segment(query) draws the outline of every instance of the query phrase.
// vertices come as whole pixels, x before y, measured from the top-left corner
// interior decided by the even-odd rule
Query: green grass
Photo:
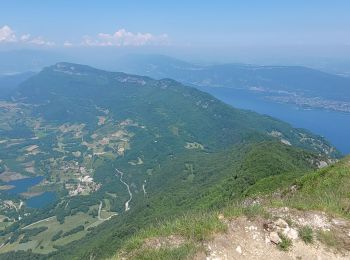
[[[313,243],[313,232],[312,228],[308,226],[305,226],[299,229],[299,235],[302,240],[307,244]]]
[[[290,186],[294,183],[296,178],[303,176],[306,173],[302,171],[292,171],[290,172],[286,172],[282,174],[267,177],[259,180],[252,186],[246,191],[246,196],[252,197],[254,196],[269,195],[277,191],[280,191]]]
[[[350,158],[348,157],[338,163],[331,166],[306,175],[298,179],[295,183],[299,188],[297,192],[284,200],[286,204],[297,209],[308,210],[319,210],[324,211],[332,215],[348,218],[350,218],[350,192],[349,194],[350,186]]]
[[[125,242],[120,251],[127,255],[131,254],[133,259],[184,259],[197,251],[203,241],[210,239],[213,234],[217,233],[226,232],[227,226],[219,218],[219,212],[213,211],[210,213],[188,214],[170,221],[160,223],[140,231]],[[259,216],[266,217],[270,216],[261,205],[245,206],[236,203],[226,207],[222,211],[225,218],[232,219],[243,215],[251,219]],[[163,248],[157,249],[147,248],[143,248],[146,239],[153,238],[166,237],[171,235],[175,235],[184,238],[186,242],[178,248]],[[121,257],[117,255],[116,258]]]
[[[195,247],[201,242],[210,238],[213,234],[226,231],[227,226],[218,219],[218,213],[201,213],[203,214],[189,215],[185,215],[176,219],[155,225],[140,231],[125,242],[120,251],[128,254],[132,253],[133,254],[148,256],[154,256],[154,259],[183,259],[184,253],[185,251],[188,256],[189,253],[194,251]],[[175,235],[183,238],[186,242],[178,248],[172,249],[160,248],[162,249],[142,248],[145,240],[149,238],[153,238],[166,237],[171,235]],[[172,256],[172,258],[163,258],[163,256]],[[151,258],[135,258],[138,259],[153,259]],[[140,248],[143,253],[139,252]],[[179,258],[176,256],[182,256]]]
[[[197,247],[195,244],[191,243],[187,243],[177,248],[171,248],[149,249],[145,249],[137,251],[132,257],[132,259],[139,260],[177,260],[188,259],[195,254]],[[117,257],[116,257],[116,259],[121,259]]]
[[[287,237],[281,233],[278,234],[282,241],[278,244],[278,248],[283,251],[288,251],[291,247],[293,245],[292,240]]]
[[[324,244],[329,247],[336,248],[337,248],[338,244],[337,238],[333,232],[325,231],[319,231],[317,235],[318,240]]]

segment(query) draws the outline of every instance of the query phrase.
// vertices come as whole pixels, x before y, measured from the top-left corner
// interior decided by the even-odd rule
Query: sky
[[[177,54],[181,56],[192,55],[198,58],[219,59],[243,57],[285,56],[323,57],[336,58],[343,57],[350,48],[350,1],[346,0],[235,0],[176,0],[137,0],[52,0],[48,1],[38,0],[0,0],[0,50],[22,48],[62,49],[67,48],[112,48],[120,50],[124,48],[139,50],[149,50]]]

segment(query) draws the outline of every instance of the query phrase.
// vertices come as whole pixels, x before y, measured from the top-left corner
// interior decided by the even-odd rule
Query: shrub
[[[59,231],[55,234],[52,236],[51,241],[55,241],[59,239],[60,238],[61,238],[62,233],[63,235],[63,231],[61,230]]]
[[[84,230],[84,226],[82,225],[80,225],[66,232],[61,236],[64,237],[65,237],[79,232]]]

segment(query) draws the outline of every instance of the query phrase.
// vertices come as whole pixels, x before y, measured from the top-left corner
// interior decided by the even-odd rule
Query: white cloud
[[[16,42],[17,40],[15,33],[9,26],[5,25],[1,28],[0,29],[0,43],[5,42]]]
[[[167,34],[156,35],[149,33],[139,33],[130,32],[124,29],[120,29],[112,34],[106,33],[100,33],[93,37],[87,36],[83,37],[82,41],[80,45],[87,46],[113,46],[117,47],[130,46],[161,45],[166,45],[169,41]],[[0,43],[12,43],[20,45],[55,46],[55,42],[50,41],[41,36],[32,36],[31,34],[27,33],[19,35],[7,25],[0,27]],[[73,43],[69,41],[64,41],[62,46],[67,47],[78,46],[79,44]]]
[[[40,36],[36,37],[33,37],[29,34],[24,34],[19,37],[16,34],[9,26],[6,25],[1,28],[0,29],[0,43],[9,43],[28,44],[44,46],[52,46],[56,44],[54,42],[45,40],[44,38]]]
[[[29,34],[25,34],[21,36],[20,40],[23,41],[28,41],[30,39],[31,35]]]
[[[39,37],[33,38],[29,38],[27,41],[28,43],[37,45],[46,46],[54,46],[55,44],[54,42],[48,41],[44,39],[40,36]]]
[[[70,47],[74,45],[70,42],[68,41],[67,41],[65,41],[63,45],[65,46],[63,47]]]
[[[160,35],[155,35],[148,33],[136,33],[130,32],[124,29],[121,29],[112,34],[104,33],[100,33],[94,37],[86,36],[83,38],[82,45],[89,46],[114,46],[118,47],[127,46],[134,46],[155,45],[163,45],[168,43],[168,35],[164,34]]]

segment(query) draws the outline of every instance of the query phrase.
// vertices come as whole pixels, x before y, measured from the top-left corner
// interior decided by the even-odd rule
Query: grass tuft
[[[292,245],[292,240],[287,237],[281,233],[278,234],[282,241],[282,242],[278,244],[278,248],[283,251],[288,251]]]
[[[307,244],[309,244],[313,243],[313,232],[312,228],[308,226],[305,226],[299,229],[299,235],[302,240]]]

